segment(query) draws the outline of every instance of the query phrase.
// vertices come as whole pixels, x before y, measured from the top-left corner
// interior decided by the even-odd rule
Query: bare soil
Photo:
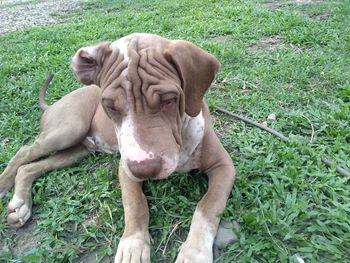
[[[17,30],[29,27],[36,26],[41,26],[49,24],[53,24],[64,23],[65,19],[56,14],[58,14],[74,10],[79,8],[80,0],[54,0],[56,1],[48,0],[39,1],[19,0],[7,0],[3,1],[0,1],[0,34],[17,31]]]
[[[326,2],[327,1],[316,0],[295,0],[291,1],[285,0],[277,1],[279,0],[270,0],[272,1],[267,1],[259,5],[265,8],[272,9],[277,9],[290,5],[311,5],[318,4]],[[336,1],[328,1],[328,2],[332,3],[336,3]]]
[[[225,35],[219,35],[214,37],[211,39],[215,42],[223,43],[229,40],[229,36]]]
[[[322,12],[324,13],[320,13],[306,16],[308,17],[308,18],[316,20],[327,20],[331,18],[332,16],[333,15],[329,12]]]
[[[258,40],[254,45],[250,46],[250,51],[255,52],[260,52],[265,51],[272,52],[277,50],[286,49],[292,49],[296,52],[300,52],[301,50],[300,48],[294,45],[286,43],[279,37],[281,36],[271,36],[269,37],[264,37]]]

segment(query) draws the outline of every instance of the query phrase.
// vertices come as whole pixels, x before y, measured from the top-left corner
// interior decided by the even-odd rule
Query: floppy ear
[[[219,61],[212,55],[208,53],[191,43],[181,40],[171,41],[171,43],[164,51],[164,55],[167,60],[174,65],[180,76],[185,96],[185,112],[192,117],[197,116],[201,110],[203,97],[206,91],[209,87],[214,79],[216,74],[220,67]]]
[[[71,66],[77,78],[81,83],[89,85],[90,84],[97,84],[98,86],[97,80],[97,76],[101,69],[105,58],[113,51],[110,48],[110,42],[103,42],[98,44],[91,46],[81,48],[77,51],[72,60]]]

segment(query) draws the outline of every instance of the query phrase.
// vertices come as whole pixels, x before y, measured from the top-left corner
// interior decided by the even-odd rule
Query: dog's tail
[[[53,77],[53,74],[51,73],[50,72],[47,78],[43,84],[40,90],[39,97],[39,103],[40,107],[44,110],[46,110],[49,106],[45,100],[45,95],[49,85]]]

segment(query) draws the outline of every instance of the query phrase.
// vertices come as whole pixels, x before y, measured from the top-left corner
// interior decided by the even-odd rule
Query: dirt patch
[[[277,9],[285,7],[291,5],[311,5],[324,3],[327,1],[313,0],[303,0],[285,1],[281,1],[275,0],[277,1],[267,1],[263,3],[260,4],[260,6],[265,8],[272,9]],[[330,1],[327,3],[337,3],[334,1]]]
[[[65,22],[65,19],[57,15],[52,16],[53,13],[57,14],[78,9],[79,7],[80,0],[58,0],[54,1],[50,0],[38,1],[33,1],[14,0],[10,1],[0,1],[0,34],[17,31],[17,30],[29,27],[36,26],[40,26],[50,24],[56,24]]]
[[[251,50],[256,51],[274,51],[278,49],[285,49],[286,47],[286,46],[283,42],[280,37],[276,36],[271,36],[273,37],[265,37],[261,38],[258,42],[250,47]]]
[[[15,229],[11,229],[7,230],[6,236],[12,237],[12,240],[2,239],[0,242],[0,251],[6,251],[16,257],[22,256],[26,254],[32,250],[38,247],[40,243],[40,239],[39,235],[36,235],[35,232],[37,228],[36,220],[30,220],[25,226],[17,230]]]
[[[327,20],[331,18],[332,16],[333,15],[329,12],[324,12],[322,13],[315,14],[309,15],[306,16],[309,18],[315,20]]]
[[[45,234],[42,231],[41,233],[37,231],[37,220],[34,218],[26,223],[22,228],[17,229],[9,228],[6,232],[6,237],[0,235],[0,262],[4,262],[2,257],[12,257],[18,259],[18,263],[21,257],[31,255],[29,254],[36,253],[37,248],[40,248],[41,240]],[[101,254],[104,254],[102,249],[92,251],[85,251],[77,256],[78,257],[72,261],[75,263],[94,263],[98,261],[102,263],[106,263],[113,262],[113,256],[105,256],[101,261]]]
[[[229,40],[229,36],[225,35],[221,35],[213,37],[210,39],[216,42],[223,43],[228,41]]]
[[[264,37],[260,39],[259,39],[257,43],[249,47],[250,51],[254,52],[258,52],[265,51],[272,52],[277,50],[288,49],[292,49],[297,52],[300,52],[301,50],[300,48],[294,45],[283,42],[283,40],[278,36],[272,36],[268,37]]]

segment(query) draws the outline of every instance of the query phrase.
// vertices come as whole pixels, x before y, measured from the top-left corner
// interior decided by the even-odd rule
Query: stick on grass
[[[219,107],[215,107],[216,111],[226,114],[234,118],[242,121],[255,127],[257,127],[270,133],[282,140],[282,141],[287,142],[289,141],[288,137],[284,136],[283,134],[276,131],[268,127],[258,123],[248,118],[228,111]],[[350,177],[350,172],[340,166],[336,165],[336,171],[342,175]],[[329,167],[332,167],[332,162],[329,160],[323,157],[321,159],[324,164]]]

